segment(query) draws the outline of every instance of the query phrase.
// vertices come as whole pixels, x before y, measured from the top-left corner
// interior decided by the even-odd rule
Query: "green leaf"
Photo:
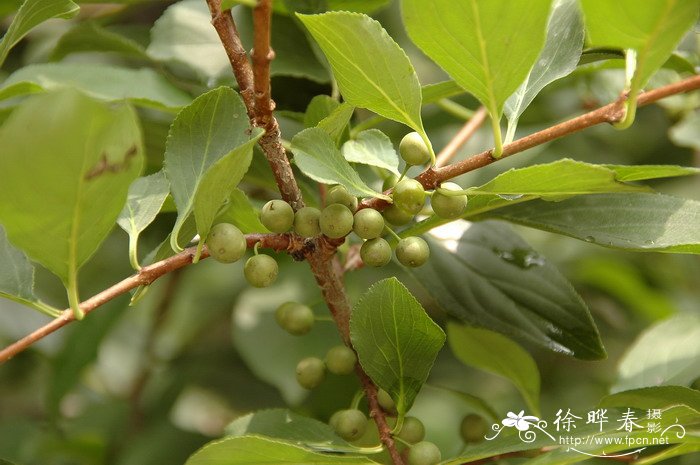
[[[315,127],[341,105],[337,100],[327,95],[318,95],[313,97],[309,103],[304,114],[303,122],[305,128]]]
[[[409,270],[418,282],[435,301],[437,306],[452,316],[469,324],[482,327],[542,346],[554,351],[583,359],[600,359],[606,356],[596,327],[585,304],[570,284],[547,259],[535,251],[506,225],[499,222],[487,221],[473,224],[455,223],[432,232],[441,240],[427,238],[431,251],[431,258],[424,266]]]
[[[378,282],[368,289],[353,309],[350,324],[351,339],[363,369],[377,385],[389,393],[396,404],[397,411],[402,415],[410,409],[417,395],[427,378],[437,354],[444,344],[445,335],[441,328],[428,316],[423,308],[399,280],[392,277]]]
[[[105,28],[93,21],[86,21],[77,25],[61,36],[50,56],[51,61],[58,61],[71,53],[82,52],[93,52],[93,51],[117,53],[121,55],[133,57],[141,59],[148,59],[145,48],[140,44],[134,40]]]
[[[136,179],[130,186],[126,203],[117,219],[117,223],[129,236],[129,250],[130,260],[133,268],[139,269],[137,247],[139,234],[154,221],[169,194],[169,183],[162,170],[152,175]]]
[[[298,15],[318,43],[329,61],[345,101],[355,106],[366,108],[382,116],[405,124],[422,134],[427,141],[421,118],[421,89],[416,73],[406,54],[386,32],[378,22],[362,14],[343,12],[332,12],[319,15]]]
[[[181,250],[183,243],[178,240],[179,232],[186,219],[194,212],[198,235],[202,238],[206,238],[213,222],[227,198],[240,181],[250,165],[253,146],[262,134],[262,129],[251,130],[244,103],[238,94],[228,87],[220,87],[200,96],[178,114],[170,129],[166,146],[164,170],[170,182],[172,195],[178,210],[178,216],[171,238],[171,245],[174,250]]]
[[[510,380],[518,388],[526,402],[529,409],[539,416],[540,375],[536,363],[528,353],[519,345],[510,339],[500,334],[484,329],[449,323],[448,328],[448,342],[452,351],[459,360],[467,365],[502,376]]]
[[[338,463],[350,463],[356,465],[374,464],[377,463],[362,456],[357,456],[322,454],[285,442],[257,436],[243,436],[241,437],[232,437],[210,442],[190,457],[184,465],[260,465],[283,464],[317,464],[330,465]]]
[[[618,367],[618,379],[612,389],[614,392],[650,386],[667,385],[688,385],[700,375],[700,346],[697,342],[700,338],[700,315],[694,314],[680,314],[658,323],[645,330],[629,349],[622,359]]]
[[[53,18],[60,18],[67,19],[76,15],[79,11],[79,6],[72,1],[68,0],[25,0],[15,16],[7,31],[0,42],[0,67],[2,65],[12,47],[18,43],[29,31],[46,20]]]
[[[700,111],[695,111],[685,116],[682,120],[675,124],[669,131],[669,137],[677,146],[688,147],[700,152]]]
[[[147,68],[136,70],[101,64],[71,63],[51,63],[31,65],[21,68],[8,77],[0,88],[0,100],[39,92],[65,88],[75,88],[97,99],[109,101],[116,101],[127,99],[138,105],[165,110],[176,110],[190,102],[191,98],[168,82],[164,77],[152,70]]]
[[[600,165],[615,172],[615,177],[617,181],[624,182],[637,181],[696,175],[700,174],[700,168],[689,167],[673,165],[634,165],[630,166],[622,165],[609,165]]]
[[[464,89],[452,79],[434,84],[429,84],[422,87],[422,96],[423,104],[434,103],[442,99],[451,97],[462,94],[464,93]]]
[[[331,138],[322,128],[309,128],[298,133],[292,140],[291,150],[294,154],[294,161],[298,168],[306,175],[319,182],[327,184],[343,184],[353,196],[370,196],[388,199],[388,197],[378,193],[368,187],[345,159]]]
[[[347,103],[343,103],[336,108],[326,117],[317,123],[317,127],[324,130],[334,141],[339,142],[347,132],[348,126],[355,109],[353,106]]]
[[[93,254],[112,228],[125,202],[129,184],[140,172],[143,161],[141,135],[136,114],[128,105],[108,106],[71,90],[32,97],[13,112],[0,130],[0,144],[3,148],[3,155],[0,159],[0,170],[6,177],[0,187],[0,219],[11,241],[26,252],[31,259],[40,263],[59,277],[68,288],[72,309],[77,309],[77,271]]]
[[[649,0],[644,2],[644,8],[639,8],[639,3],[634,0],[621,0],[613,2],[603,2],[596,0],[580,0],[584,14],[590,45],[597,47],[612,47],[626,50],[631,49],[636,51],[636,70],[629,88],[638,90],[645,86],[652,74],[658,70],[669,57],[685,33],[695,22],[698,16],[697,0]],[[619,18],[626,18],[622,22]]]
[[[265,226],[260,222],[258,210],[254,208],[243,191],[237,188],[233,189],[223,210],[216,219],[214,223],[225,222],[233,224],[241,230],[244,234],[253,233],[262,233],[269,232]]]
[[[558,202],[548,202],[537,200],[496,210],[487,215],[531,227],[569,236],[607,247],[639,251],[651,251],[700,254],[700,202],[660,194],[638,193],[626,193],[624,194],[599,194],[576,197]]]
[[[513,141],[519,118],[541,90],[552,82],[566,76],[576,69],[582,50],[584,39],[583,21],[579,12],[577,0],[556,0],[553,5],[550,14],[545,44],[537,60],[522,84],[505,102],[504,111],[508,119],[508,128],[505,143]]]
[[[510,0],[435,0],[428,3],[420,0],[402,0],[403,19],[409,35],[413,42],[448,73],[458,84],[471,93],[486,107],[494,120],[499,120],[506,100],[526,78],[544,43],[546,26],[551,0],[522,0],[515,5]]]
[[[673,406],[682,405],[687,406],[697,411],[700,411],[700,394],[697,390],[681,386],[667,385],[669,386],[647,387],[619,392],[604,397],[599,403],[599,407],[628,407],[640,409],[655,409]]]
[[[373,166],[385,169],[399,176],[400,173],[398,169],[399,161],[399,157],[389,137],[379,130],[375,129],[370,129],[361,132],[352,140],[345,142],[342,147],[342,154],[347,161],[357,163]]]

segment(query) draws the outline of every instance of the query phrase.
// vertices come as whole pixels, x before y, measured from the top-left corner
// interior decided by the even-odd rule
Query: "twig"
[[[272,112],[274,105],[271,99],[270,72],[270,64],[275,56],[274,52],[271,48],[271,27],[272,5],[271,0],[260,0],[257,5],[253,10],[254,42],[255,46],[251,54],[253,63],[254,84],[255,96],[255,109],[257,121],[256,125],[267,129],[272,117]]]
[[[463,127],[450,141],[437,156],[436,165],[438,168],[447,164],[457,153],[460,148],[469,141],[469,140],[483,123],[485,121],[487,114],[485,107],[481,106],[467,122]]]

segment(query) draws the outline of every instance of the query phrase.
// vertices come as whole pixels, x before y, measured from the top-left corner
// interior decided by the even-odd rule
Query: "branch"
[[[272,111],[274,108],[274,104],[271,99],[270,72],[270,64],[276,55],[271,48],[271,25],[272,7],[271,0],[260,0],[257,5],[253,10],[254,42],[255,46],[252,52],[255,98],[255,104],[257,123],[260,127],[267,128],[272,119]]]
[[[456,155],[458,150],[469,140],[483,123],[485,120],[488,114],[485,107],[481,106],[467,122],[463,127],[450,141],[437,156],[436,167],[440,167],[445,165]]]

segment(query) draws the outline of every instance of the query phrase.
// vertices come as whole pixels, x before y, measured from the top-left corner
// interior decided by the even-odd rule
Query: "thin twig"
[[[482,105],[467,122],[463,127],[450,141],[437,156],[436,163],[436,167],[442,167],[451,161],[461,147],[465,145],[475,133],[485,120],[488,113]]]
[[[267,129],[272,117],[272,112],[274,105],[271,99],[270,72],[270,64],[275,56],[274,52],[271,47],[271,27],[272,5],[271,0],[259,0],[257,5],[253,10],[254,42],[254,48],[251,54],[253,63],[255,99],[256,125]]]

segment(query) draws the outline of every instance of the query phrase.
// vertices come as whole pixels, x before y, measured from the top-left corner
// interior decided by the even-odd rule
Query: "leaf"
[[[305,128],[316,127],[321,121],[327,117],[342,104],[328,95],[318,95],[313,97],[309,103],[304,114],[303,122]]]
[[[355,456],[323,454],[311,451],[289,443],[257,436],[243,436],[241,437],[231,437],[211,442],[200,449],[189,458],[184,465],[255,465],[286,464],[317,464],[330,465],[338,463],[351,463],[355,465],[373,464],[377,463],[362,456]]]
[[[599,402],[599,407],[629,407],[641,409],[657,409],[666,407],[682,405],[687,406],[697,411],[700,411],[700,394],[697,390],[681,386],[667,385],[669,386],[647,387],[623,391],[612,394],[605,397]]]
[[[139,235],[152,223],[161,209],[169,193],[169,183],[162,170],[152,175],[136,179],[130,186],[126,203],[117,219],[117,223],[129,236],[129,250],[132,267],[139,270],[137,248]]]
[[[505,102],[504,111],[508,119],[508,128],[505,143],[511,142],[514,137],[519,118],[541,90],[552,82],[566,76],[576,69],[582,50],[584,39],[584,32],[583,23],[579,10],[577,0],[555,0],[550,13],[545,44],[538,58],[522,84]]]
[[[378,193],[367,186],[342,155],[332,139],[322,128],[309,128],[298,133],[292,140],[291,150],[294,154],[294,161],[298,168],[306,175],[319,182],[327,184],[343,184],[352,195],[377,197],[387,199],[388,197]]]
[[[675,124],[669,131],[669,137],[677,146],[688,147],[700,152],[700,111],[695,111],[685,116],[682,120]]]
[[[622,182],[636,181],[696,175],[700,174],[700,168],[671,165],[634,165],[630,166],[622,165],[609,165],[600,165],[615,172],[615,179]]]
[[[243,191],[237,188],[232,190],[224,209],[217,218],[215,223],[224,222],[233,224],[241,230],[244,234],[253,233],[262,233],[269,232],[265,226],[260,221],[258,212],[252,205]]]
[[[67,19],[76,15],[79,11],[79,6],[72,1],[68,0],[25,0],[15,16],[7,31],[0,42],[0,67],[2,65],[12,47],[18,43],[30,30],[47,20],[53,18],[58,18]]]
[[[53,61],[58,61],[68,55],[78,52],[90,52],[94,51],[118,53],[122,55],[143,59],[148,59],[145,49],[141,44],[134,40],[103,27],[95,21],[85,21],[77,25],[61,36],[51,54],[49,58]]]
[[[164,77],[152,70],[147,68],[136,70],[101,64],[71,63],[50,63],[30,65],[22,68],[10,75],[0,88],[0,100],[40,92],[60,89],[68,87],[77,89],[96,99],[111,101],[127,99],[138,105],[165,110],[175,110],[189,103],[191,98],[168,82]]]
[[[636,51],[636,67],[630,88],[638,90],[644,87],[653,73],[659,69],[669,57],[687,30],[691,28],[698,16],[697,0],[647,0],[642,9],[635,0],[621,0],[613,2],[601,2],[597,0],[580,0],[584,14],[590,45],[596,47],[612,47],[622,49],[632,49]]]
[[[522,0],[515,5],[510,0],[436,0],[429,2],[418,0],[402,0],[403,20],[410,38],[425,53],[446,71],[459,85],[472,94],[486,107],[494,120],[499,120],[505,102],[524,80],[535,62],[544,42],[546,25],[551,0]]]
[[[438,352],[445,343],[445,335],[441,328],[428,316],[422,306],[396,278],[392,277],[378,282],[368,289],[353,309],[350,324],[351,340],[363,368],[377,386],[387,391],[395,402],[398,413],[402,415],[410,409],[417,395],[427,378]]]
[[[623,357],[618,367],[618,379],[611,390],[615,392],[650,386],[669,385],[688,385],[700,375],[700,345],[696,343],[700,338],[700,315],[694,314],[680,314],[651,326],[642,333]]]
[[[347,103],[342,103],[327,116],[320,121],[317,125],[318,128],[323,129],[335,142],[340,142],[344,135],[347,134],[347,129],[355,108]]]
[[[528,353],[519,345],[503,335],[484,329],[449,323],[448,328],[448,342],[453,353],[464,364],[502,376],[512,381],[524,397],[530,411],[539,414],[540,375],[536,363]]]
[[[253,145],[262,134],[262,129],[251,130],[243,101],[231,88],[220,87],[200,96],[178,114],[170,129],[166,145],[164,170],[170,182],[172,195],[178,210],[178,216],[171,238],[172,250],[181,250],[183,243],[178,240],[179,232],[186,219],[194,212],[198,234],[205,239],[214,220],[225,201],[242,178],[251,162]]]
[[[555,203],[537,200],[496,210],[487,215],[531,227],[569,236],[607,247],[639,251],[649,251],[700,254],[700,201],[683,199],[661,194],[639,193],[626,193],[624,194],[599,194],[576,197]]]
[[[140,172],[143,161],[141,135],[136,114],[128,105],[106,106],[72,90],[65,91],[32,97],[12,113],[0,130],[0,144],[3,148],[3,155],[0,159],[0,170],[6,177],[0,187],[0,219],[10,240],[20,248],[33,260],[40,263],[59,277],[68,288],[72,308],[77,309],[77,270],[89,259],[111,230],[125,202],[129,184]]]
[[[332,12],[319,15],[298,15],[320,46],[329,61],[345,101],[357,107],[366,108],[382,116],[406,124],[426,137],[421,118],[421,89],[416,73],[406,54],[386,32],[378,22],[362,14],[343,12]]]
[[[350,162],[359,163],[377,167],[385,169],[399,176],[400,173],[398,169],[399,161],[399,157],[389,137],[379,130],[375,129],[371,129],[360,132],[353,140],[346,141],[342,147],[342,153],[345,159]]]
[[[452,79],[434,84],[429,84],[422,87],[422,96],[423,104],[433,103],[443,99],[462,94],[464,93],[464,89]]]
[[[411,269],[410,273],[434,300],[436,305],[452,316],[466,323],[495,331],[545,347],[556,352],[582,359],[600,359],[606,356],[596,327],[585,304],[570,284],[547,259],[534,250],[507,226],[499,222],[486,221],[470,224],[454,222],[442,229],[432,230],[436,239],[427,238],[431,251],[431,259],[420,268]]]

